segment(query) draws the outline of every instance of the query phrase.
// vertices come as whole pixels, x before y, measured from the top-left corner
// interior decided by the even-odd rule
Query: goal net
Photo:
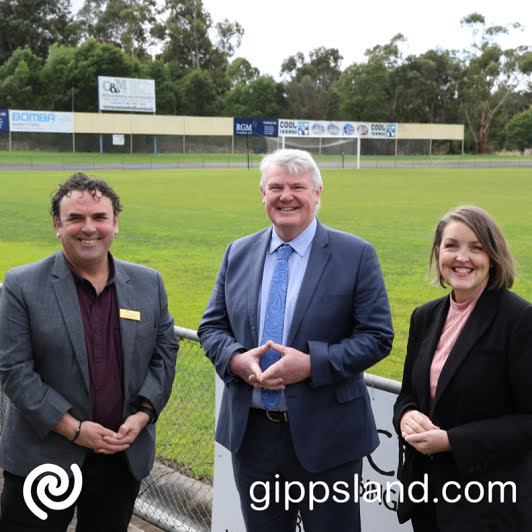
[[[300,149],[320,155],[341,155],[342,153],[349,154],[356,154],[357,146],[357,142],[356,138],[339,138],[317,137],[300,137],[284,137],[284,148]],[[276,138],[268,137],[266,139],[269,152],[273,151],[282,147],[282,143],[283,139],[280,137]]]

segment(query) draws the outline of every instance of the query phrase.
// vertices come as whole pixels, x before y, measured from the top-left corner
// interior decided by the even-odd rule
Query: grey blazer
[[[16,475],[25,476],[35,467],[44,463],[56,464],[69,472],[71,463],[82,465],[87,449],[71,442],[51,430],[67,411],[80,420],[91,420],[91,407],[88,364],[82,320],[74,280],[63,255],[60,251],[42,260],[6,272],[0,300],[0,381],[3,391],[10,400],[0,442],[0,467]],[[120,319],[120,325],[124,365],[124,401],[122,415],[123,420],[136,411],[139,395],[148,399],[159,415],[171,394],[178,344],[173,328],[174,322],[168,311],[167,298],[161,276],[155,270],[116,259],[116,294],[119,308],[140,311],[140,321]],[[132,474],[139,480],[148,475],[153,464],[155,447],[155,426],[148,424],[126,452]]]
[[[358,237],[329,228],[318,223],[308,263],[297,300],[286,344],[311,355],[312,378],[285,387],[292,439],[298,458],[307,471],[320,472],[368,455],[378,446],[378,437],[362,373],[388,354],[392,346],[393,332],[387,295],[378,259],[372,246]],[[226,250],[214,289],[198,331],[205,352],[215,366],[217,373],[226,382],[216,434],[217,441],[234,453],[241,445],[247,422],[252,391],[252,386],[228,373],[229,358],[240,349],[248,350],[259,345],[257,326],[257,307],[265,254],[271,239],[271,227],[233,242]]]

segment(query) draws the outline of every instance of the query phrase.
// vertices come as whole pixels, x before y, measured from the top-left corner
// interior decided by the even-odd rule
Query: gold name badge
[[[120,309],[120,318],[128,319],[138,321],[140,321],[140,312],[138,311],[129,310],[125,309]]]

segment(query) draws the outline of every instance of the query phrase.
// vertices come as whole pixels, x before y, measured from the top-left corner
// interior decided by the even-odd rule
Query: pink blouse
[[[450,305],[447,317],[431,364],[430,373],[430,387],[431,411],[435,396],[438,381],[443,367],[456,341],[482,293],[487,285],[487,280],[472,297],[463,303],[454,302],[453,293],[450,294]]]

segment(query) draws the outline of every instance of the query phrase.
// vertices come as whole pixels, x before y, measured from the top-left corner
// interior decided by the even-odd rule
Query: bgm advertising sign
[[[239,118],[234,118],[234,136],[255,136],[278,137],[278,119],[261,119]]]
[[[102,76],[98,76],[99,111],[120,111],[141,112],[156,113],[155,81],[148,79],[124,78]]]
[[[38,133],[42,132],[51,133],[72,133],[74,129],[73,113],[69,112],[55,112],[43,111],[21,110],[9,110],[9,120],[10,130],[14,132],[31,132]]]

